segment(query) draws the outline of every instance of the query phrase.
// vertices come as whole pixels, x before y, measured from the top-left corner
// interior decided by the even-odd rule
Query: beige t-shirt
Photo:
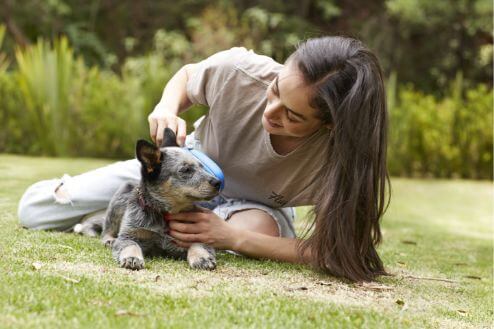
[[[195,135],[202,145],[202,151],[212,158],[223,170],[225,177],[225,187],[221,194],[225,197],[243,199],[259,202],[275,208],[293,206],[312,205],[311,193],[317,191],[321,182],[316,175],[326,156],[325,147],[328,136],[326,128],[315,133],[290,153],[283,155],[276,153],[271,144],[270,134],[262,127],[261,119],[267,102],[266,93],[267,87],[284,66],[269,57],[256,54],[244,48],[237,47],[217,53],[198,63],[196,70],[187,83],[187,95],[192,103],[209,106],[209,111],[195,131]]]

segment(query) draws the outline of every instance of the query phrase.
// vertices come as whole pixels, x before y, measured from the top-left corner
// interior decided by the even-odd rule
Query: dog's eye
[[[188,174],[192,173],[192,168],[189,166],[184,166],[180,168],[179,171],[182,174]]]

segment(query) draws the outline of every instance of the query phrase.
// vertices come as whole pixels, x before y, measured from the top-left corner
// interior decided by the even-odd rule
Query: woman
[[[159,146],[165,126],[176,131],[178,145],[186,143],[205,152],[220,165],[225,174],[226,185],[220,196],[202,206],[206,208],[200,212],[175,214],[169,217],[170,233],[179,245],[185,247],[196,241],[249,256],[291,262],[307,263],[330,274],[355,281],[370,280],[385,272],[375,247],[381,240],[379,222],[384,210],[386,181],[389,182],[386,166],[387,116],[382,74],[376,57],[357,40],[341,37],[325,37],[308,40],[300,44],[284,65],[242,48],[235,48],[215,54],[199,63],[186,65],[167,83],[161,100],[149,116],[150,132],[152,138]],[[89,212],[105,208],[113,193],[124,180],[139,179],[139,166],[136,160],[129,160],[77,176],[37,183],[28,189],[19,204],[19,217],[24,226],[35,228],[70,228]],[[315,220],[312,233],[306,240],[296,239],[292,224],[293,206],[314,205]],[[186,136],[186,124],[177,115],[193,104],[209,105],[209,111],[191,135]],[[53,203],[50,190],[58,203]]]

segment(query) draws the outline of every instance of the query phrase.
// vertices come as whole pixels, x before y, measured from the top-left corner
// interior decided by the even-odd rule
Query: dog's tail
[[[75,233],[87,236],[93,237],[97,237],[101,234],[104,221],[105,217],[106,210],[101,210],[87,215],[82,218],[81,223],[76,224],[73,229]]]

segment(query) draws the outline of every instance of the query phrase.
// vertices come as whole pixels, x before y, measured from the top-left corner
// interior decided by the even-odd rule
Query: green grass
[[[16,216],[17,202],[27,186],[38,180],[59,177],[65,173],[73,175],[109,163],[101,160],[35,158],[0,155],[0,253],[0,328],[106,328],[110,327],[217,328],[239,327],[264,328],[465,328],[490,327],[493,319],[492,262],[492,207],[493,191],[491,182],[392,179],[393,193],[391,206],[383,221],[384,241],[380,251],[387,268],[394,276],[380,278],[380,283],[363,286],[345,283],[314,272],[305,267],[268,261],[260,261],[223,254],[218,255],[218,269],[212,272],[190,270],[185,262],[157,258],[148,260],[144,271],[134,272],[120,269],[98,240],[65,233],[25,230],[19,226]],[[298,208],[298,214],[302,217],[308,208]],[[450,281],[427,280],[423,278],[445,279]],[[296,226],[302,228],[301,220]]]

